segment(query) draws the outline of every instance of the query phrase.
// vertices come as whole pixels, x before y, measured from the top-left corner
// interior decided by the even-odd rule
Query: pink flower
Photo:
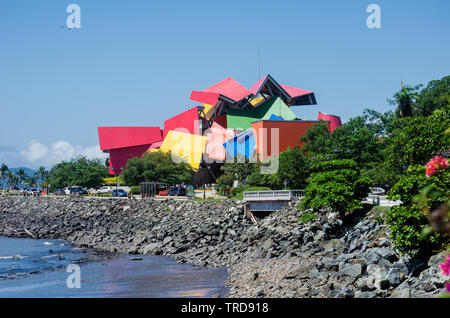
[[[433,175],[439,170],[446,168],[449,166],[448,160],[444,158],[441,156],[437,156],[433,158],[425,165],[426,171],[426,175],[427,177],[431,177]]]
[[[446,292],[450,293],[450,283],[446,283],[445,286]]]
[[[439,266],[442,271],[444,275],[449,276],[450,274],[450,255],[447,255],[446,259],[443,263],[439,264]]]

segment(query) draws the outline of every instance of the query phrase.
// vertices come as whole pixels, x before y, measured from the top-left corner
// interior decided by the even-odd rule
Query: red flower
[[[433,158],[425,165],[426,171],[426,176],[429,177],[433,176],[437,171],[448,167],[449,165],[448,160],[444,158],[441,156],[437,156]]]

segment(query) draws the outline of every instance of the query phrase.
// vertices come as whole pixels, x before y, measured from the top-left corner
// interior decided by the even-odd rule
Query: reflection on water
[[[66,286],[66,281],[70,273],[65,272],[66,266],[76,258],[83,259],[86,255],[65,245],[65,259],[53,258],[47,258],[47,260],[54,259],[51,267],[36,274],[17,276],[13,279],[0,279],[0,297],[157,297],[211,297],[216,294],[223,296],[228,292],[224,283],[227,277],[227,269],[217,268],[199,268],[185,264],[179,264],[174,260],[166,257],[148,256],[140,256],[143,260],[131,261],[129,255],[122,255],[106,260],[79,264],[81,269],[81,289],[71,289]],[[0,256],[7,256],[6,249],[12,255],[14,244],[16,252],[21,245],[21,252],[16,254],[32,256],[41,260],[43,256],[47,256],[49,247],[57,251],[56,256],[64,251],[53,248],[57,246],[63,248],[58,241],[45,241],[53,245],[43,245],[44,241],[40,240],[6,239],[16,241],[12,242],[0,237]],[[20,263],[28,258],[14,260],[16,268],[23,272],[28,263]],[[0,267],[2,267],[2,262],[6,259],[0,259]],[[40,260],[40,269],[44,268]],[[10,257],[5,261],[11,261]],[[4,246],[9,243],[9,247]]]

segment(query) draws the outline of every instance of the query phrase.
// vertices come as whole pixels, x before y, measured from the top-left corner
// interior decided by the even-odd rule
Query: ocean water
[[[121,255],[105,257],[91,252],[72,247],[63,241],[56,240],[0,238],[0,298],[15,298],[19,297],[32,298],[63,298],[70,297],[93,298],[118,297],[149,298],[194,297],[212,297],[216,295],[224,296],[228,291],[225,285],[227,270],[223,268],[201,268],[186,264],[178,264],[175,260],[165,257],[141,255]],[[79,288],[70,288],[75,284],[71,284],[75,271],[66,271],[71,263],[79,266]],[[131,260],[131,258],[143,258],[140,260]]]

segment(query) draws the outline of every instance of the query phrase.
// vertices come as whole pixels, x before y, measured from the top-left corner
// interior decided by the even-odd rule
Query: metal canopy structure
[[[317,104],[314,94],[314,92],[281,84],[280,84],[269,74],[254,84],[250,90],[253,96],[257,96],[261,95],[266,99],[274,96],[278,96],[289,106],[309,105],[313,105]]]

